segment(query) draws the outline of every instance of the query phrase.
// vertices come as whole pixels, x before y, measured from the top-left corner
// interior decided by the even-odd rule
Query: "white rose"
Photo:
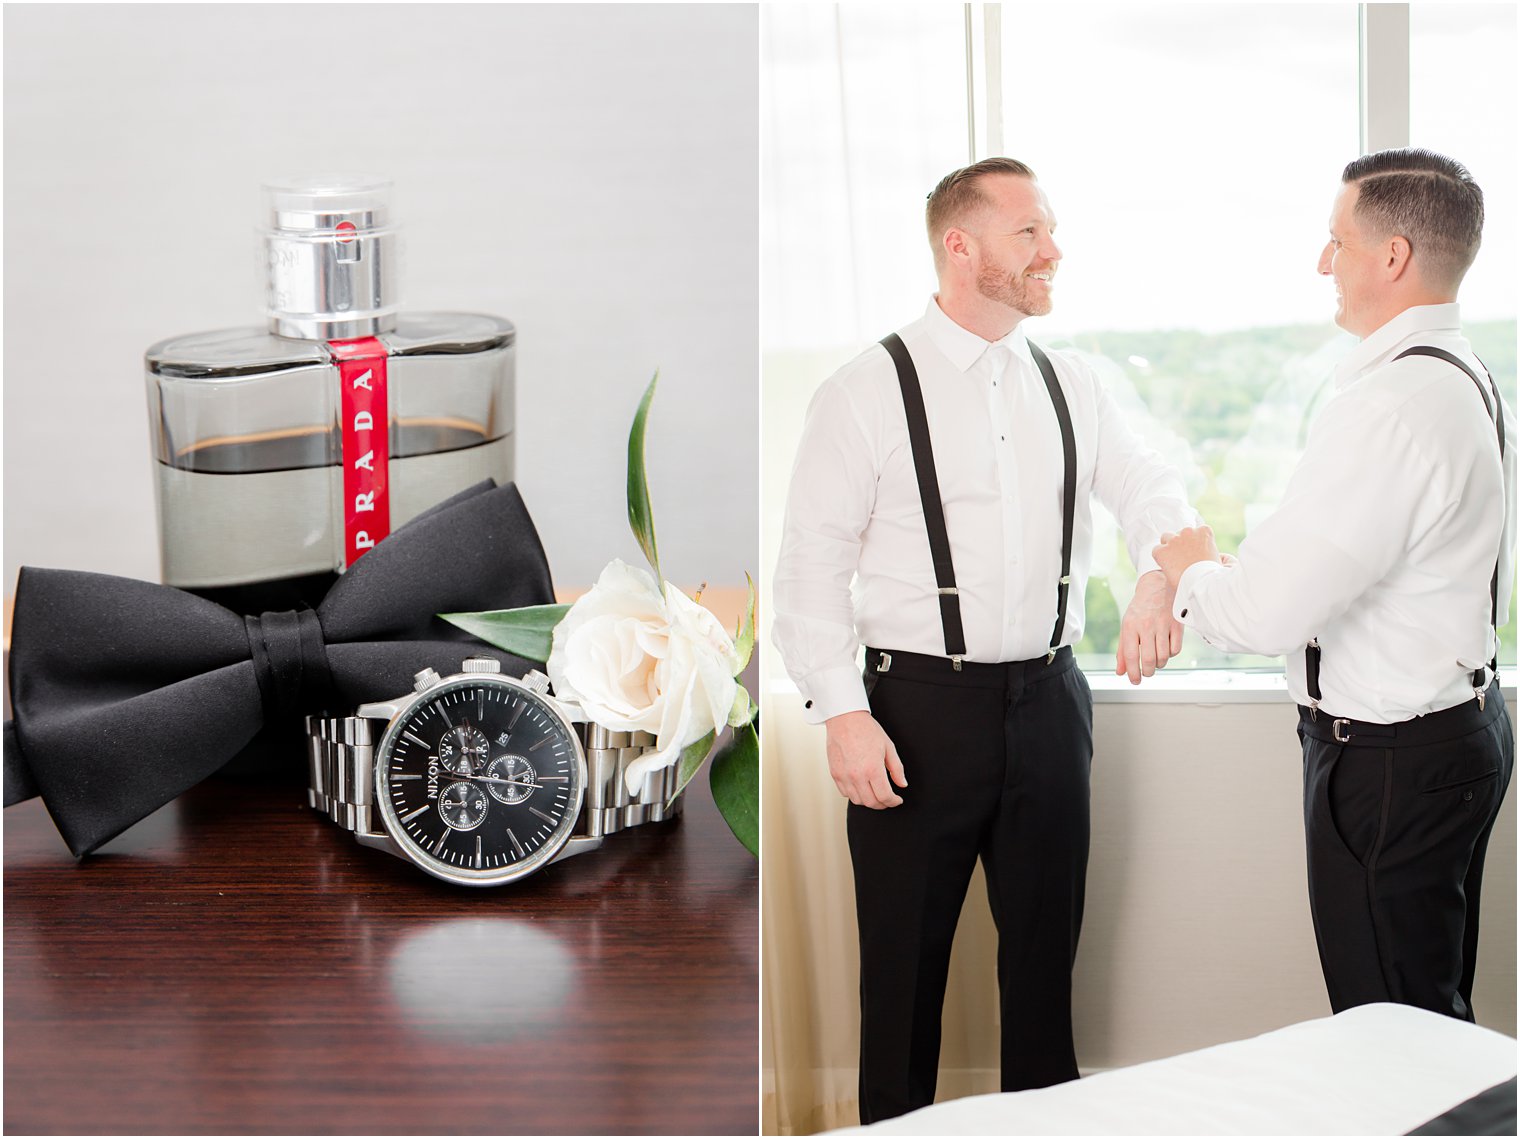
[[[657,749],[633,762],[625,775],[630,791],[635,791],[647,772],[676,763],[683,749],[726,723],[737,692],[738,658],[732,641],[714,615],[666,582],[663,595],[651,574],[614,558],[604,570],[595,586],[574,604],[554,630],[547,671],[558,697],[578,703],[592,721],[615,731],[645,731],[656,736]]]

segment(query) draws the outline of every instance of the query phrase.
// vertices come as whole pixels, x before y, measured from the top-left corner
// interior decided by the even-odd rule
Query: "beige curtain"
[[[762,1039],[763,1092],[762,1127],[765,1134],[806,1134],[857,1123],[857,1062],[859,1042],[858,951],[851,868],[845,833],[845,803],[828,776],[823,729],[803,722],[800,698],[793,691],[767,695],[762,760],[764,787],[762,904],[764,925]],[[973,880],[957,938],[945,1008],[940,1099],[997,1090],[998,1039],[994,934],[980,870]]]

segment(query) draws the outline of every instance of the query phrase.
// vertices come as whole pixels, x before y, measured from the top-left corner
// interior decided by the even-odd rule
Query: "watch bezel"
[[[587,766],[582,742],[572,723],[551,699],[516,678],[496,674],[458,672],[441,679],[438,683],[409,696],[395,711],[375,748],[371,780],[382,826],[403,856],[429,875],[454,884],[483,887],[510,884],[533,874],[558,856],[573,835],[583,807],[587,780]],[[391,801],[388,762],[402,726],[420,704],[453,691],[478,685],[512,687],[524,698],[544,709],[569,737],[574,751],[573,776],[575,782],[564,819],[542,846],[526,858],[501,867],[479,871],[443,862],[417,843],[402,826]]]

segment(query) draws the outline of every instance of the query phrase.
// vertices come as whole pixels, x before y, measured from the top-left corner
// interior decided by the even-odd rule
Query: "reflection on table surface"
[[[757,863],[729,834],[700,775],[680,820],[615,834],[600,851],[566,860],[515,886],[486,891],[451,887],[354,840],[305,806],[302,787],[213,781],[185,795],[84,862],[75,863],[36,799],[5,811],[5,1131],[13,1133],[755,1133],[757,1126]]]

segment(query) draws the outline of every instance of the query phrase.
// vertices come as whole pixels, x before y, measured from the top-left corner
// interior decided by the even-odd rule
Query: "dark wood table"
[[[450,887],[379,851],[366,849],[304,805],[303,788],[213,780],[182,797],[80,864],[71,857],[38,799],[4,811],[5,1130],[10,1133],[757,1133],[758,930],[756,861],[732,837],[713,804],[704,771],[688,791],[684,818],[615,835],[600,851],[555,865],[521,884],[492,891]]]

